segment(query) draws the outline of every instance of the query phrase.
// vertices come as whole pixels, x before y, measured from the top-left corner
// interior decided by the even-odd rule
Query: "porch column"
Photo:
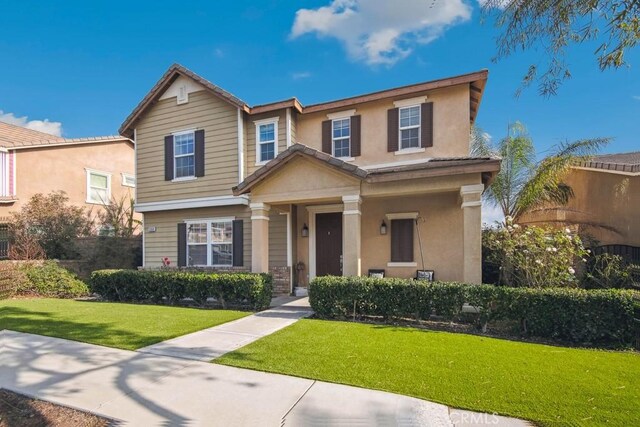
[[[252,256],[251,271],[255,273],[269,273],[269,215],[270,205],[262,203],[250,203],[251,214],[252,236],[252,246],[251,250]]]
[[[462,201],[461,207],[463,211],[463,282],[475,284],[480,284],[482,280],[482,263],[481,224],[481,198],[484,187],[483,183],[472,185],[462,186],[460,190]]]
[[[359,195],[342,196],[344,206],[343,213],[343,276],[361,276],[361,212],[360,207],[361,203],[361,199]]]

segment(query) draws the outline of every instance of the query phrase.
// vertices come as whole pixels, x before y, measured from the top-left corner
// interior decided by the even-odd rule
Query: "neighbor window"
[[[275,158],[277,145],[277,122],[271,122],[267,123],[256,123],[257,143],[257,163],[264,163]]]
[[[109,173],[87,170],[87,203],[108,204],[111,196],[110,191],[110,186],[111,176]]]
[[[333,153],[334,157],[350,157],[350,118],[343,119],[337,119],[332,121],[332,137]]]
[[[186,178],[195,176],[195,139],[194,132],[187,132],[189,133],[174,134],[174,178]]]
[[[10,192],[9,183],[11,178],[9,175],[9,153],[2,151],[0,151],[0,197],[5,197],[10,196]]]
[[[225,219],[188,223],[187,228],[187,255],[188,265],[193,266],[233,266],[233,246],[232,242],[233,228],[231,219]]]
[[[414,219],[391,219],[391,262],[414,262]]]
[[[420,146],[420,125],[421,119],[420,114],[420,106],[412,106],[410,107],[404,107],[399,109],[400,121],[399,132],[400,130],[400,149],[417,148]]]
[[[130,174],[122,173],[122,185],[124,186],[131,187],[135,187],[136,183],[136,181],[135,176]]]

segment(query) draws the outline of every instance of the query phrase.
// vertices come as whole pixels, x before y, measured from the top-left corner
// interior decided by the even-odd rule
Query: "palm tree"
[[[610,138],[599,138],[578,140],[574,142],[560,144],[551,148],[550,152],[538,162],[532,140],[523,124],[519,122],[508,125],[508,135],[494,145],[486,133],[476,127],[472,129],[471,140],[472,156],[498,156],[502,158],[501,170],[485,193],[485,197],[488,202],[500,207],[505,217],[511,217],[515,223],[526,213],[547,206],[565,206],[573,195],[573,190],[563,181],[571,166],[577,162],[589,160],[601,148],[610,142]]]

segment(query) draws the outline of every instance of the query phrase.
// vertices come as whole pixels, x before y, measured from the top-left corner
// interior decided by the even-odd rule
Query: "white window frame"
[[[174,178],[173,181],[193,180],[196,179],[195,172],[195,160],[196,162],[195,153],[195,130],[189,130],[185,131],[177,132],[172,133],[173,137],[173,174]],[[187,157],[192,155],[194,159],[194,171],[193,175],[184,176],[182,177],[177,177],[176,159],[179,158]],[[186,154],[176,155],[176,136],[188,135],[191,134],[193,139],[193,152],[190,154]]]
[[[90,204],[103,205],[107,205],[110,203],[111,195],[111,173],[92,169],[85,168],[86,174],[86,203]],[[91,175],[97,175],[102,176],[107,178],[107,186],[106,190],[107,196],[105,201],[97,201],[91,199]]]
[[[421,127],[422,119],[421,121],[422,110],[420,104],[416,104],[412,105],[409,105],[398,108],[398,152],[423,152],[424,150],[421,146]],[[415,129],[416,127],[418,130],[418,147],[410,147],[402,148],[402,131],[405,130]],[[401,114],[403,110],[406,110],[418,107],[418,124],[404,127],[401,124]]]
[[[186,254],[187,266],[198,267],[233,267],[233,235],[231,241],[231,264],[212,264],[212,248],[215,243],[212,242],[211,231],[212,223],[219,222],[231,222],[232,232],[233,234],[233,222],[236,217],[221,217],[215,218],[192,219],[183,221],[187,224],[186,249]],[[206,235],[207,239],[207,243],[192,244],[195,245],[199,245],[206,246],[207,261],[207,265],[189,265],[189,247],[190,246],[188,239],[188,229],[189,225],[198,224],[203,224],[206,223],[207,227]]]
[[[136,187],[136,178],[134,174],[125,173],[121,173],[122,185],[122,186],[134,188]],[[131,180],[133,181],[132,185],[131,183],[127,183],[127,180]]]
[[[254,121],[256,135],[255,139],[256,151],[256,159],[255,166],[263,165],[267,163],[273,159],[265,160],[261,160],[261,144],[272,143],[274,144],[274,159],[278,154],[278,142],[279,138],[278,131],[278,127],[279,117],[270,118]],[[260,141],[260,126],[266,125],[273,124],[274,126],[274,141]]]
[[[9,183],[11,178],[9,174],[9,155],[8,150],[0,148],[0,172],[2,175],[0,178],[0,197],[10,197],[11,195],[9,193],[10,187]]]
[[[343,160],[352,160],[353,156],[351,155],[352,149],[351,138],[352,134],[351,123],[351,117],[349,116],[347,117],[340,117],[332,119],[331,124],[331,135],[332,155]],[[344,120],[348,121],[349,131],[349,137],[342,137],[334,138],[334,126],[335,122],[340,121],[344,121]],[[337,157],[335,153],[335,145],[336,141],[342,141],[344,140],[348,140],[348,146],[349,152],[347,156]]]

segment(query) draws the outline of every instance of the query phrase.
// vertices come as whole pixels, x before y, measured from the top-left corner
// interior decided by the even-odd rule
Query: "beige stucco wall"
[[[407,98],[412,98],[428,95],[427,102],[434,102],[434,143],[433,147],[426,148],[424,152],[415,154],[396,155],[392,152],[387,152],[387,110],[395,107],[393,102],[400,99],[385,100],[361,104],[354,107],[346,107],[342,109],[299,115],[297,121],[295,141],[317,149],[321,151],[321,123],[329,118],[326,114],[356,109],[355,115],[361,115],[361,156],[355,158],[354,163],[360,165],[371,165],[433,157],[464,156],[469,156],[469,136],[470,132],[469,111],[469,89],[466,84],[449,88],[414,94]]]
[[[134,175],[134,149],[131,143],[123,141],[121,142],[51,147],[15,150],[16,154],[16,192],[18,200],[10,205],[0,205],[0,217],[7,216],[10,212],[17,211],[34,195],[38,193],[47,194],[53,191],[63,190],[67,193],[73,205],[80,206],[97,214],[101,205],[87,204],[87,181],[86,168],[111,174],[111,195],[118,200],[124,197],[129,197],[136,189],[122,185],[122,173]]]
[[[575,196],[564,209],[550,211],[531,214],[523,218],[524,223],[538,224],[547,221],[553,221],[558,225],[563,225],[562,221],[569,223],[581,223],[580,229],[591,235],[603,245],[612,244],[622,244],[640,247],[640,176],[632,176],[593,170],[573,169],[565,181],[572,187]],[[584,225],[587,223],[596,224],[614,228],[615,231],[601,227]]]
[[[189,103],[178,105],[175,97],[161,100],[147,111],[136,127],[138,188],[137,199],[138,203],[231,195],[231,188],[238,183],[238,131],[237,108],[206,91],[200,91],[189,94]],[[164,181],[164,137],[174,132],[192,129],[205,129],[205,176],[191,180],[178,182]]]

